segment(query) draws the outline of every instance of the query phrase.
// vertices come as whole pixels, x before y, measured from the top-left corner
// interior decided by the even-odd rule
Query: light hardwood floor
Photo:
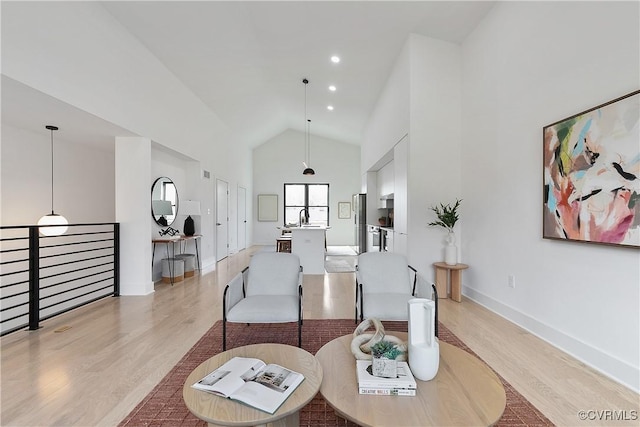
[[[115,426],[129,413],[213,324],[221,318],[221,294],[227,281],[248,264],[250,257],[260,247],[253,247],[219,262],[216,270],[187,280],[174,286],[158,284],[154,294],[147,296],[110,298],[44,322],[40,330],[17,332],[1,338],[1,387],[0,426]],[[639,396],[493,313],[467,299],[460,303],[440,299],[440,320],[558,426],[638,425],[638,420],[616,421],[595,420],[582,422],[577,411],[624,411],[625,418],[632,418],[640,409]],[[304,277],[304,318],[353,318],[354,276],[349,272]],[[66,326],[71,327],[63,332],[55,331]]]

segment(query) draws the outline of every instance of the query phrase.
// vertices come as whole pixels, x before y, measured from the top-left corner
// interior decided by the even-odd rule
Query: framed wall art
[[[543,132],[543,154],[544,164],[543,187],[543,238],[595,243],[640,248],[640,90],[629,94],[544,127]]]
[[[274,222],[278,220],[278,194],[258,194],[258,221]]]
[[[349,202],[338,202],[338,218],[341,219],[347,219],[351,218],[351,203]]]

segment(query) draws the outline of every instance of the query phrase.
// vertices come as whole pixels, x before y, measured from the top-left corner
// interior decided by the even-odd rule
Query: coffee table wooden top
[[[191,373],[185,382],[183,389],[183,398],[188,409],[197,417],[211,424],[234,426],[249,426],[260,425],[273,422],[294,414],[311,400],[318,392],[323,376],[323,370],[316,358],[308,352],[297,347],[280,344],[257,344],[231,349],[214,356],[201,364]],[[303,374],[305,379],[273,415],[226,398],[192,388],[193,384],[235,356],[259,358],[266,363],[275,363]]]
[[[440,341],[440,363],[438,373],[434,379],[426,382],[417,380],[418,388],[416,396],[381,396],[359,395],[355,370],[355,359],[350,351],[351,334],[330,341],[320,349],[316,355],[324,371],[324,377],[320,391],[328,403],[342,416],[362,426],[450,426],[491,425],[496,423],[502,415],[506,404],[506,397],[503,385],[495,373],[481,360],[454,346]],[[386,332],[405,340],[408,334],[401,332]]]

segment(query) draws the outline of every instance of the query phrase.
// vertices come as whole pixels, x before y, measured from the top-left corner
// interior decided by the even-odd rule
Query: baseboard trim
[[[463,286],[463,295],[468,298],[529,332],[606,376],[635,392],[640,392],[640,369],[618,358],[555,329],[548,325],[512,307],[469,287]],[[636,379],[630,383],[629,379]]]
[[[215,271],[217,266],[217,264],[214,257],[210,257],[205,260],[202,261],[201,272],[199,273],[204,274]]]

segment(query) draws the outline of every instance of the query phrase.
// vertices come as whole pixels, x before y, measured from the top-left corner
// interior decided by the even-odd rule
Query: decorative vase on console
[[[457,265],[457,247],[455,244],[455,234],[453,231],[449,231],[448,235],[446,239],[447,244],[445,247],[445,263],[449,265]]]
[[[408,360],[409,366],[414,376],[418,379],[424,381],[429,381],[435,377],[439,368],[439,341],[435,334],[435,323],[437,320],[435,316],[435,301],[419,298],[415,298],[408,301],[408,311],[409,315],[408,326]]]
[[[455,225],[459,219],[458,209],[462,200],[458,198],[454,205],[440,203],[440,206],[431,207],[431,210],[437,215],[437,221],[433,221],[427,225],[432,226],[440,226],[444,228],[448,231],[448,235],[446,239],[447,244],[445,247],[445,263],[449,265],[457,265],[457,248],[455,244],[455,234],[453,230]]]

